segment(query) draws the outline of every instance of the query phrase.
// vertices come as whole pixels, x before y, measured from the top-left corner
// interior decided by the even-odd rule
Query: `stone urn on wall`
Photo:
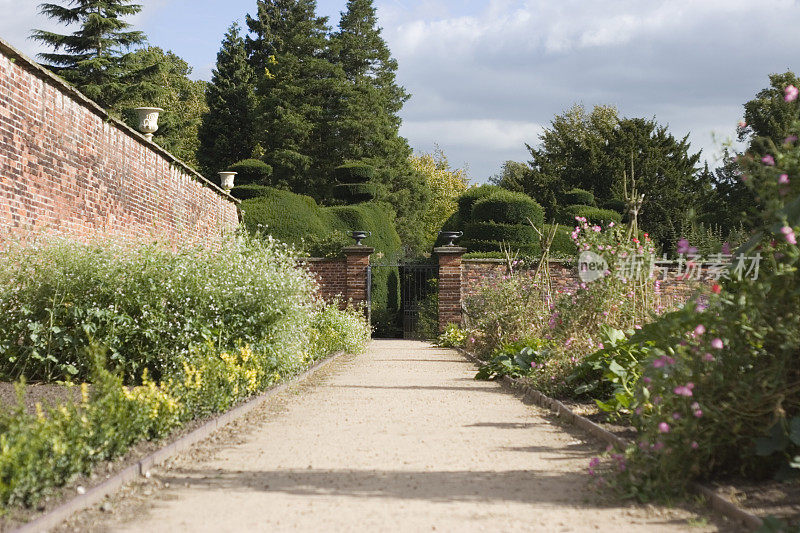
[[[229,192],[234,186],[234,178],[237,172],[222,171],[223,172],[219,172],[221,188]]]
[[[153,139],[153,135],[158,129],[158,121],[159,113],[164,111],[163,109],[155,107],[140,107],[133,109],[137,112],[139,123],[139,129],[144,135],[147,140],[152,141]]]

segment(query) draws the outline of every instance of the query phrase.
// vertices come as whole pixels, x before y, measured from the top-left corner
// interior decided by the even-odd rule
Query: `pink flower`
[[[643,380],[645,384],[650,384],[652,380],[648,377],[644,377]]]
[[[761,158],[762,163],[763,163],[768,166],[775,166],[775,162],[774,157],[768,154]]]
[[[666,422],[662,422],[658,424],[658,429],[660,433],[667,433],[670,431],[670,427]]]
[[[697,402],[693,402],[691,406],[692,409],[695,410],[700,409],[700,404]]]
[[[615,225],[615,223],[614,222],[610,222],[608,225],[608,227],[614,227]]]
[[[798,140],[798,137],[795,135],[790,135],[785,138],[783,142],[785,144],[789,144],[793,143]]]
[[[797,243],[796,237],[793,229],[789,226],[785,226],[781,228],[781,232],[784,236],[786,240],[789,244],[796,245]]]
[[[673,389],[673,392],[677,395],[681,396],[690,397],[693,395],[692,390],[693,384],[688,384],[685,386],[678,386]],[[691,387],[688,385],[692,385]]]
[[[658,358],[653,361],[652,366],[655,368],[663,368],[665,365],[665,360],[662,358]]]
[[[743,120],[740,120],[737,125],[739,127],[737,128],[743,129],[747,127],[747,123]]]
[[[797,99],[798,95],[798,88],[793,85],[789,85],[784,90],[785,94],[784,99],[787,102],[791,102]]]
[[[590,460],[589,464],[590,468],[596,468],[598,467],[600,463],[600,459],[598,457],[594,457]]]
[[[716,338],[711,341],[711,346],[716,349],[722,349],[724,346],[723,342],[720,338]]]
[[[658,441],[653,447],[654,451],[658,451],[664,448],[664,446],[663,442]]]
[[[703,415],[703,411],[699,409],[698,409],[694,411],[694,416],[697,418],[701,418]]]
[[[713,362],[715,360],[714,356],[710,353],[706,353],[703,357],[703,361],[709,362]]]
[[[788,175],[786,174],[781,174],[778,179],[778,183],[783,185],[788,184],[789,184],[790,181]]]
[[[699,444],[695,441],[693,441],[690,446],[691,446],[692,449],[697,449],[699,448]]]
[[[672,418],[675,420],[679,420],[681,419],[681,415],[677,412],[675,412],[672,414]]]
[[[706,329],[703,324],[699,324],[694,330],[694,334],[697,336],[702,336],[706,331]]]

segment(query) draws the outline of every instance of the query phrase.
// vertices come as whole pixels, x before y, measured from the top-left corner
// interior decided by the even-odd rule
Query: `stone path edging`
[[[148,475],[150,468],[161,463],[207,437],[216,430],[247,414],[290,386],[306,379],[325,366],[341,357],[345,352],[339,351],[315,363],[304,372],[268,389],[263,393],[228,411],[213,418],[188,434],[146,456],[98,485],[89,489],[86,493],[78,496],[58,506],[52,510],[14,530],[13,533],[29,533],[45,531],[58,525],[75,513],[88,508],[98,503],[125,484],[139,477]]]
[[[601,441],[624,450],[629,443],[586,418],[575,413],[562,403],[541,393],[518,380],[507,376],[503,376],[501,382],[510,388],[522,391],[526,397],[531,399],[536,405],[550,410],[563,420],[580,428]],[[760,518],[740,508],[705,485],[694,482],[690,485],[694,491],[707,498],[712,509],[729,518],[743,524],[754,531],[764,525]],[[473,354],[461,348],[455,348],[463,355],[475,364],[480,365],[485,363]]]

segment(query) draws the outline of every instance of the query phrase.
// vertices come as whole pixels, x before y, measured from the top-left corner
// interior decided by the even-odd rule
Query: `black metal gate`
[[[372,264],[368,270],[369,294],[373,322],[377,336],[413,339],[430,339],[438,334],[438,264],[396,262]],[[394,310],[390,304],[385,311],[375,307],[373,297],[376,291],[386,291],[389,295],[396,294],[393,290],[399,290],[399,307]],[[377,283],[388,283],[388,289],[374,286]]]

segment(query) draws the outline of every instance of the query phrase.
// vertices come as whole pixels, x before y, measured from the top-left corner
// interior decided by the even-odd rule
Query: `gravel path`
[[[188,455],[154,477],[159,490],[147,491],[133,511],[114,506],[114,513],[95,516],[90,529],[154,532],[195,531],[582,531],[717,531],[716,527],[689,511],[629,505],[607,500],[589,487],[591,480],[585,470],[590,458],[598,453],[599,445],[564,427],[536,407],[528,406],[496,383],[474,381],[475,368],[456,352],[413,341],[373,341],[367,354],[339,361],[313,383],[286,395],[243,436],[202,457]]]

